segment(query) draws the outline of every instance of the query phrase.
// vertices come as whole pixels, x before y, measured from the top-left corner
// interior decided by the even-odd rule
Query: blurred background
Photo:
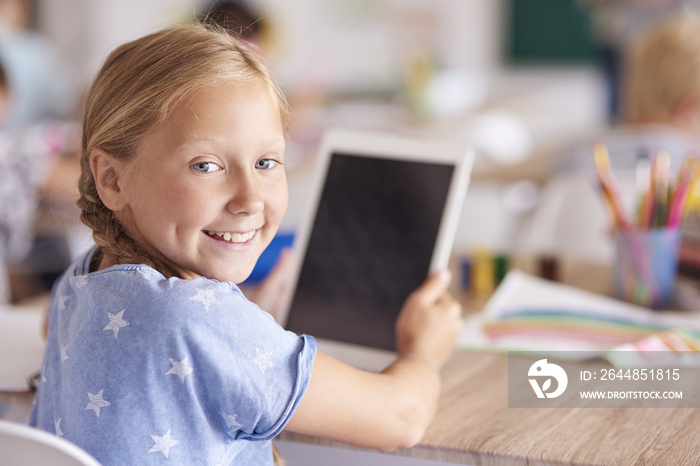
[[[325,106],[322,118],[302,112],[303,122],[326,125],[338,124],[376,128],[412,124],[408,130],[432,132],[440,136],[474,139],[500,161],[511,163],[544,154],[544,150],[598,130],[607,121],[605,89],[593,36],[589,10],[580,0],[251,0],[240,2],[255,16],[259,29],[258,42],[280,82],[294,100],[308,99]],[[189,20],[208,11],[212,3],[205,0],[130,0],[93,2],[86,0],[32,0],[36,30],[46,38],[72,72],[77,89],[85,88],[108,52],[121,43],[171,23]],[[480,128],[462,127],[455,120],[489,112],[491,118],[478,121]],[[491,125],[509,129],[511,133],[491,132]]]
[[[630,38],[657,19],[693,2],[654,0],[251,0],[237,1],[234,26],[249,36],[287,93],[295,112],[287,154],[291,202],[282,230],[292,232],[302,211],[317,144],[325,129],[336,126],[385,131],[474,147],[478,153],[454,251],[468,253],[482,248],[508,255],[577,255],[608,260],[610,249],[596,238],[583,246],[573,239],[560,245],[552,241],[553,227],[535,214],[564,153],[600,135],[618,122],[619,57]],[[0,60],[5,69],[9,89],[2,128],[5,134],[41,125],[44,155],[38,164],[59,172],[43,174],[35,195],[40,220],[13,220],[15,227],[24,224],[24,246],[5,246],[12,282],[10,300],[17,300],[48,284],[72,255],[89,243],[89,235],[79,226],[73,204],[71,154],[74,150],[81,97],[107,54],[118,45],[169,24],[200,19],[221,2],[199,0],[0,0]],[[30,283],[39,270],[43,283]],[[56,163],[67,160],[65,171]],[[5,211],[11,202],[3,200]]]

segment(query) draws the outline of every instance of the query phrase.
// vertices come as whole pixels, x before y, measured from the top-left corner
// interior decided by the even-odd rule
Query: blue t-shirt
[[[301,400],[310,379],[316,348],[315,339],[283,330],[272,317],[247,300],[235,284],[202,278],[191,279],[167,278],[146,265],[120,265],[89,274],[91,252],[74,263],[54,287],[49,314],[49,332],[40,383],[30,421],[35,426],[74,442],[105,464],[171,464],[252,465],[273,463],[270,440],[281,432]]]

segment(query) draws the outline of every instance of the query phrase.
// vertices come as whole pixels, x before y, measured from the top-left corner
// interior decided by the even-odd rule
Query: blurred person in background
[[[0,118],[0,302],[16,301],[50,289],[53,281],[69,260],[71,253],[66,239],[67,213],[74,212],[77,196],[77,179],[79,171],[75,137],[77,133],[77,94],[72,74],[51,45],[33,26],[33,3],[29,0],[0,0],[0,59],[3,69],[2,96],[2,114]]]
[[[268,22],[263,15],[258,12],[242,1],[226,0],[215,0],[210,6],[207,11],[201,15],[201,21],[206,23],[219,25],[235,36],[249,44],[253,44],[257,47],[264,47],[263,40],[269,28]]]
[[[78,197],[77,182],[79,167],[74,147],[76,126],[62,123],[45,123],[18,128],[7,128],[0,124],[0,303],[5,303],[15,299],[27,297],[29,288],[37,289],[36,284],[29,287],[28,283],[15,282],[11,290],[8,269],[25,260],[35,245],[36,222],[41,200],[50,200],[54,206],[60,205],[73,207]],[[3,68],[0,63],[0,123],[6,113],[14,94]],[[66,259],[54,256],[41,258],[45,266],[47,261]],[[38,286],[42,291],[50,287],[50,282]]]
[[[4,127],[16,127],[34,123],[49,118],[57,118],[74,117],[76,108],[76,87],[69,68],[65,65],[49,42],[38,32],[31,27],[32,10],[30,0],[0,0],[0,56],[12,93],[3,123]]]
[[[660,21],[671,16],[686,12],[700,11],[700,1],[696,0],[578,0],[590,11],[593,29],[593,34],[599,45],[600,62],[605,76],[608,89],[608,109],[610,121],[614,123],[619,120],[623,69],[626,51],[636,39],[649,28]]]
[[[608,146],[613,169],[617,171],[633,171],[639,154],[653,156],[662,151],[668,152],[671,157],[671,172],[675,172],[687,154],[700,150],[700,13],[688,12],[669,17],[652,27],[636,39],[627,50],[625,63],[623,68],[620,109],[620,122],[609,131],[597,138]],[[593,170],[592,141],[566,156],[562,162],[561,171],[579,168]]]
[[[544,188],[541,203],[531,219],[532,227],[527,243],[531,249],[556,255],[576,255],[591,260],[610,260],[613,252],[610,232],[612,225],[599,191],[593,155],[593,145],[601,141],[607,147],[613,172],[618,184],[623,203],[632,216],[637,201],[635,180],[638,161],[641,157],[652,158],[663,152],[667,153],[670,161],[669,174],[674,182],[685,157],[690,154],[700,154],[700,13],[686,12],[664,19],[636,38],[626,52],[621,91],[620,122],[595,139],[581,144],[563,156],[554,175]]]

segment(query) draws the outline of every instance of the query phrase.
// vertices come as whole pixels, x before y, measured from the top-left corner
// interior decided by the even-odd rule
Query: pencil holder
[[[656,228],[647,230],[622,231],[618,230],[615,234],[616,257],[614,267],[614,276],[616,293],[619,298],[637,304],[656,309],[667,308],[672,297],[678,265],[678,256],[680,237],[679,228]]]

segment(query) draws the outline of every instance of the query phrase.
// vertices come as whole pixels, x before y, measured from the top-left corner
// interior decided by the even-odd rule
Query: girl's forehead
[[[207,86],[191,92],[172,107],[170,111],[159,124],[153,127],[138,144],[137,152],[151,144],[157,143],[175,149],[190,143],[204,142],[229,141],[234,133],[236,141],[255,137],[257,141],[272,139],[284,141],[284,130],[281,113],[278,103],[265,86],[259,83],[231,82],[213,86]]]
[[[204,100],[211,104],[213,100],[216,105],[224,105],[231,102],[235,103],[246,97],[256,96],[256,99],[248,99],[248,104],[272,105],[281,118],[284,126],[286,124],[287,116],[285,110],[285,103],[280,100],[280,96],[273,87],[262,79],[250,79],[245,81],[237,80],[225,80],[201,85],[192,89],[173,102],[160,124],[166,123],[173,116],[182,111],[190,111],[194,108],[199,107]]]
[[[255,93],[264,94],[269,96],[276,100],[276,94],[273,88],[261,78],[252,77],[244,80],[238,79],[223,79],[210,82],[204,82],[191,88],[183,97],[180,101],[191,101],[197,98],[203,94],[224,96],[231,97],[238,97],[242,93]]]
[[[174,113],[178,113],[182,116],[201,118],[196,112],[205,110],[210,112],[214,112],[221,116],[227,114],[221,110],[235,110],[245,114],[263,108],[281,115],[279,103],[274,93],[264,83],[254,82],[226,82],[216,85],[204,87],[193,93],[174,109]],[[249,108],[250,112],[246,112],[244,108]]]

